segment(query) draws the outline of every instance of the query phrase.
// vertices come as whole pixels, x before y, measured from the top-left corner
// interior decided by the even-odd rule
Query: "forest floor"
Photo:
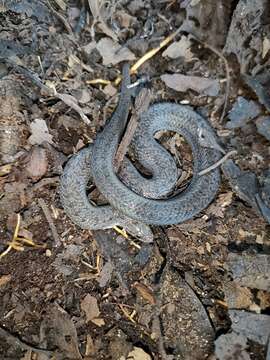
[[[173,359],[269,360],[270,310],[270,78],[270,4],[265,0],[216,0],[146,0],[82,1],[48,0],[5,0],[0,3],[0,304],[0,358],[5,360],[100,359],[124,360]],[[115,230],[90,231],[79,229],[65,214],[59,199],[59,180],[68,158],[93,141],[115,109],[119,93],[118,80],[124,61],[137,66],[131,81],[146,79],[152,103],[166,101],[189,105],[209,120],[226,152],[236,150],[232,158],[223,164],[220,189],[214,201],[196,218],[181,224],[164,227],[153,227],[154,239],[153,243],[144,243]],[[182,172],[181,181],[187,181],[192,173],[192,153],[184,139],[177,134],[163,133],[158,138],[177,160],[181,159]]]

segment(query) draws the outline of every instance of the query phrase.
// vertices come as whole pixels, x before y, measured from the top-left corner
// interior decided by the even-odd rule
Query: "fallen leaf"
[[[107,85],[103,88],[103,92],[107,95],[111,97],[114,96],[117,92],[117,90],[113,85],[109,84]]]
[[[96,318],[100,315],[99,307],[98,306],[97,299],[89,294],[87,294],[81,302],[81,306],[82,310],[86,313],[86,320],[87,322],[91,321]]]
[[[270,40],[266,37],[265,37],[262,44],[262,58],[264,59],[265,57],[268,53],[270,49]]]
[[[108,282],[110,281],[112,274],[113,269],[113,265],[109,260],[103,267],[101,271],[99,276],[98,281],[100,287],[105,287]]]
[[[89,334],[87,334],[86,339],[86,343],[85,356],[90,356],[95,354],[96,352],[96,351],[93,339],[92,338]]]
[[[9,174],[12,168],[12,164],[5,164],[7,165],[0,166],[0,177],[5,176]]]
[[[103,64],[106,65],[112,64],[113,65],[117,64],[120,62],[129,60],[130,61],[135,60],[135,55],[126,47],[120,45],[119,43],[115,42],[109,38],[102,38],[97,44],[97,49],[102,57],[103,59]]]
[[[156,303],[156,300],[154,296],[153,291],[143,284],[137,283],[135,283],[134,286],[141,296],[149,303],[153,305]]]
[[[2,275],[0,278],[0,287],[6,285],[11,279],[11,275],[9,274],[7,275]]]
[[[95,318],[91,320],[91,322],[100,327],[104,325],[105,325],[105,321],[101,318]]]
[[[134,347],[132,351],[128,353],[127,359],[138,360],[151,360],[151,356],[144,351],[143,349],[136,347]]]
[[[60,355],[61,353],[61,358],[81,360],[82,358],[79,349],[78,341],[77,332],[76,328],[68,313],[62,308],[58,305],[53,305],[55,306],[50,307],[50,312],[49,319],[47,323],[47,327],[49,324],[49,329],[44,329],[48,335],[53,341],[56,346],[59,350]],[[42,326],[46,326],[45,320]],[[59,358],[56,353],[54,357]]]
[[[38,146],[34,146],[36,147],[33,147],[28,158],[28,161],[25,168],[26,171],[28,176],[34,180],[38,180],[43,177],[46,173],[48,168],[48,161],[46,151],[45,149]]]
[[[162,54],[163,58],[167,56],[172,59],[176,59],[177,58],[182,57],[188,62],[193,60],[194,58],[193,54],[190,49],[191,45],[191,43],[190,39],[186,36],[182,36],[180,40],[171,44]]]
[[[92,14],[94,18],[94,23],[96,23],[101,31],[105,34],[110,37],[114,40],[116,41],[117,39],[117,35],[110,29],[106,23],[106,19],[111,17],[112,13],[106,9],[110,7],[106,7],[107,3],[107,2],[102,1],[98,0],[88,0],[88,3]]]
[[[136,22],[136,18],[130,15],[124,11],[122,10],[118,10],[120,11],[117,11],[116,15],[115,15],[118,20],[121,27],[126,28],[130,28],[131,24]]]
[[[30,125],[30,130],[32,134],[29,138],[28,140],[31,145],[40,145],[44,142],[49,142],[47,143],[53,144],[52,137],[53,136],[49,134],[49,131],[46,123],[45,120],[41,119],[35,119]]]
[[[55,96],[56,96],[61,100],[67,105],[77,112],[80,116],[84,123],[88,125],[90,124],[90,121],[81,108],[78,104],[78,102],[76,98],[68,94],[64,94],[58,93],[56,92]]]
[[[189,88],[203,95],[216,96],[218,95],[220,88],[219,81],[211,79],[194,76],[190,76],[179,74],[165,74],[161,76],[161,80],[164,81],[167,86],[177,91],[186,92]]]

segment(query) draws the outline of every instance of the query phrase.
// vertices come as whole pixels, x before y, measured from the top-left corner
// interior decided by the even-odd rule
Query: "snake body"
[[[110,120],[105,126],[102,132],[98,134],[94,145],[82,150],[70,159],[64,170],[61,180],[60,194],[62,203],[65,210],[74,222],[84,228],[98,229],[111,227],[117,225],[131,227],[133,232],[146,234],[148,230],[145,224],[161,225],[176,224],[192,218],[208,206],[215,196],[218,190],[220,182],[220,174],[217,168],[202,176],[198,175],[200,171],[212,165],[220,158],[220,152],[214,132],[209,123],[189,107],[170,103],[160,103],[150,106],[149,110],[141,116],[133,141],[134,146],[142,164],[151,171],[153,175],[148,189],[147,184],[148,179],[143,178],[131,164],[126,161],[125,172],[127,178],[123,183],[114,170],[114,159],[122,135],[126,125],[130,100],[130,93],[126,86],[130,83],[128,67],[124,67],[120,100],[117,108]],[[171,188],[177,177],[177,169],[170,154],[154,140],[154,133],[164,130],[173,131],[182,135],[187,141],[192,149],[193,159],[193,177],[191,182],[184,192],[171,198],[161,199]],[[98,189],[107,200],[110,205],[99,207],[92,206],[86,195],[86,186],[89,180],[93,180]],[[129,180],[127,168],[132,174]],[[157,164],[161,164],[160,169],[156,169]]]

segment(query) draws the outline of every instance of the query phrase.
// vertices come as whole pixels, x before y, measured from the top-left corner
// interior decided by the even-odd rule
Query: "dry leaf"
[[[266,36],[263,40],[262,47],[262,58],[264,59],[268,52],[269,52],[270,48],[270,41]]]
[[[106,6],[105,1],[99,0],[88,0],[89,6],[92,14],[94,18],[94,24],[96,23],[101,31],[108,36],[114,40],[117,41],[117,35],[110,29],[106,23],[106,19],[112,16],[112,14],[109,9],[109,11],[108,11]]]
[[[91,320],[92,322],[93,323],[98,326],[100,327],[104,325],[105,325],[105,321],[101,318],[95,318]]]
[[[89,294],[85,296],[85,297],[81,302],[81,306],[82,310],[86,313],[86,319],[87,322],[91,321],[95,318],[99,318],[97,317],[101,314],[100,313],[97,301],[95,297]]]
[[[103,92],[107,95],[111,97],[114,96],[117,92],[117,90],[113,85],[109,84],[107,85],[103,88]]]
[[[28,159],[28,162],[25,169],[28,175],[28,176],[34,180],[38,180],[46,174],[48,167],[48,163],[46,151],[45,149],[37,146],[32,148],[32,150]]]
[[[121,46],[119,43],[115,42],[109,38],[102,38],[97,44],[97,49],[102,57],[103,59],[103,64],[106,65],[112,64],[113,65],[117,64],[120,62],[130,60],[128,61],[135,60],[135,55],[126,47]]]
[[[85,124],[90,125],[90,121],[86,115],[84,113],[80,106],[79,106],[77,101],[76,98],[68,94],[66,94],[56,93],[55,95],[67,105],[77,112],[80,116],[82,120],[83,120]]]
[[[49,334],[48,337],[53,340],[53,347],[57,348],[60,355],[61,353],[61,358],[70,359],[83,360],[79,350],[77,331],[75,326],[68,313],[62,308],[56,304],[50,308],[49,319],[42,324],[44,328],[44,333]],[[57,359],[59,357],[56,355]]]
[[[0,177],[3,176],[5,176],[9,174],[12,168],[12,164],[5,164],[7,165],[0,166]]]
[[[176,59],[177,58],[182,57],[188,62],[193,60],[194,59],[193,54],[190,49],[191,45],[191,43],[190,39],[186,36],[182,36],[180,40],[171,44],[162,54],[163,58],[167,56],[172,59]]]
[[[153,305],[156,303],[156,300],[154,296],[153,291],[146,286],[142,284],[138,283],[135,283],[134,286],[136,289],[145,300],[149,303]]]
[[[49,142],[47,143],[53,144],[52,135],[49,134],[49,131],[46,123],[45,120],[41,119],[35,119],[30,125],[30,130],[32,134],[29,138],[28,141],[29,141],[31,145],[40,145],[44,142]]]
[[[130,15],[124,11],[123,10],[119,10],[115,15],[118,20],[121,27],[126,28],[130,28],[131,24],[135,22],[136,22],[136,18]]]
[[[6,285],[11,279],[11,275],[9,274],[7,275],[2,275],[0,278],[0,287]]]
[[[220,88],[219,81],[211,79],[194,76],[188,76],[180,74],[165,74],[161,76],[162,81],[164,81],[167,86],[177,91],[186,92],[189,88],[197,92],[202,95],[217,96],[219,92]]]
[[[107,284],[111,279],[113,269],[113,265],[109,260],[103,267],[101,271],[99,276],[98,281],[100,287],[105,287]]]
[[[87,334],[86,341],[85,357],[86,356],[90,356],[95,354],[96,352],[96,351],[93,339],[92,338],[89,334]]]
[[[151,360],[151,359],[150,355],[146,353],[143,349],[136,347],[134,347],[132,351],[128,354],[127,359],[138,360]]]

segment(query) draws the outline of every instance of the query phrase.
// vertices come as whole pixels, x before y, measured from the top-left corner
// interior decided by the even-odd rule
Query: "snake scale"
[[[153,175],[151,179],[145,179],[128,160],[124,161],[123,173],[126,180],[121,180],[114,170],[114,160],[118,146],[126,126],[131,98],[128,86],[130,84],[129,67],[124,64],[120,99],[117,107],[111,118],[105,126],[102,132],[98,133],[94,144],[80,151],[69,160],[61,177],[60,190],[60,197],[64,209],[73,222],[85,229],[104,229],[119,225],[124,227],[135,236],[151,239],[152,235],[149,225],[162,225],[177,224],[192,218],[206,208],[214,198],[218,190],[220,182],[220,173],[218,167],[202,176],[198,176],[200,171],[212,165],[220,158],[222,149],[219,145],[213,130],[208,122],[188,106],[179,105],[171,103],[158,103],[150,106],[147,112],[142,114],[132,142],[137,156],[144,167],[150,170]],[[193,177],[187,188],[181,193],[173,197],[163,198],[172,188],[177,178],[177,169],[172,156],[153,138],[156,132],[166,130],[176,132],[183,136],[191,147],[193,158]],[[97,188],[106,199],[110,205],[98,206],[92,205],[87,196],[86,191],[87,184],[92,180]],[[128,177],[130,171],[130,180]]]

